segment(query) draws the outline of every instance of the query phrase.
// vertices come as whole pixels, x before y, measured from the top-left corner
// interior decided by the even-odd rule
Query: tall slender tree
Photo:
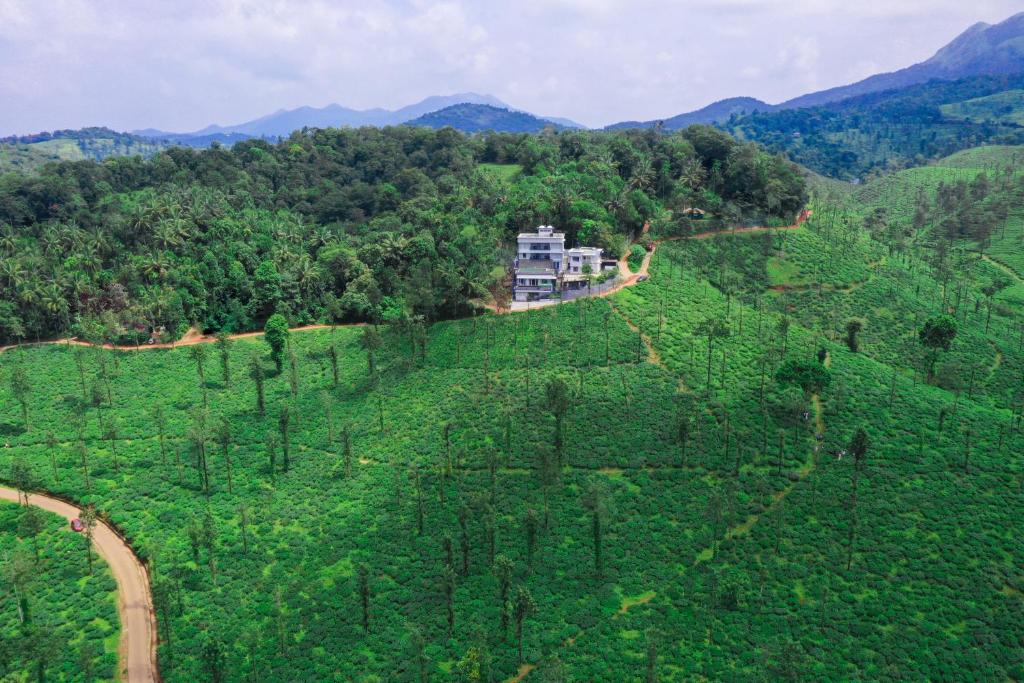
[[[229,493],[233,493],[232,472],[232,466],[230,454],[232,439],[230,422],[225,415],[221,417],[216,426],[215,437],[221,448],[221,452],[225,467],[226,479]]]
[[[609,498],[607,490],[603,483],[594,481],[587,487],[582,499],[583,506],[590,514],[594,557],[596,574],[599,578],[603,576],[603,554],[602,550],[603,536],[603,524],[609,512]]]
[[[517,652],[518,662],[522,663],[523,655],[523,626],[526,619],[534,614],[537,610],[537,606],[531,593],[525,586],[520,585],[517,590],[511,602],[511,610],[516,626]]]
[[[266,375],[263,366],[260,354],[253,352],[250,356],[249,362],[250,374],[254,382],[256,393],[256,400],[257,410],[260,415],[265,414],[265,398],[264,387]]]
[[[288,472],[290,464],[290,435],[291,409],[289,403],[283,403],[279,414],[278,425],[281,438],[282,453],[283,459],[283,471]]]
[[[847,557],[847,571],[851,569],[857,528],[857,491],[858,479],[864,467],[869,446],[869,441],[866,431],[862,428],[858,428],[851,440],[848,450],[853,459],[852,488],[850,502],[850,509],[851,517],[848,530]]]
[[[230,388],[231,384],[230,351],[232,343],[230,337],[226,331],[222,330],[217,333],[215,345],[219,353],[222,373],[222,379],[224,386]]]

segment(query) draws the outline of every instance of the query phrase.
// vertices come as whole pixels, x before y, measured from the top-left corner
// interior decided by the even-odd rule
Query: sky
[[[285,108],[339,104],[354,108],[397,108],[431,95],[470,92],[491,94],[516,107],[544,116],[564,116],[593,127],[623,120],[667,118],[729,96],[753,96],[773,103],[921,61],[977,21],[996,23],[1022,9],[1021,0],[221,0],[0,0],[0,136],[96,125],[123,130],[149,128],[185,133],[213,124],[235,124]]]

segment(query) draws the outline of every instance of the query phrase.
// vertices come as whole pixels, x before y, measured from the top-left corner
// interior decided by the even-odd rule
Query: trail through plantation
[[[156,660],[156,625],[147,571],[126,542],[105,522],[98,520],[93,535],[93,544],[97,552],[108,564],[118,586],[118,609],[121,625],[119,652],[120,679],[129,683],[144,683],[160,681]],[[81,509],[67,502],[41,494],[33,493],[28,496],[29,504],[71,520],[80,517]],[[18,503],[21,494],[15,489],[0,487],[0,499]]]
[[[189,329],[183,337],[175,342],[133,345],[116,345],[108,344],[96,345],[79,339],[75,337],[43,341],[34,343],[28,342],[0,347],[0,353],[22,346],[29,346],[45,344],[59,344],[79,346],[92,346],[107,350],[128,351],[139,351],[157,349],[170,349],[208,343],[214,343],[217,339],[216,335],[204,335],[194,327]],[[367,323],[350,323],[343,325],[334,325],[316,324],[291,328],[290,332],[298,332],[328,329],[335,327],[352,327],[365,326]],[[229,340],[258,337],[265,333],[261,330],[247,332],[228,335]]]

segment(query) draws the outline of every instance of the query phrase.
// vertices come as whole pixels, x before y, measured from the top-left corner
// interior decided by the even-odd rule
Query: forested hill
[[[472,133],[488,131],[519,133],[537,133],[548,127],[563,128],[558,124],[532,115],[528,113],[484,104],[461,103],[433,112],[428,113],[407,122],[411,126],[425,126],[433,128],[451,127],[461,131]]]
[[[95,337],[131,339],[158,325],[178,334],[194,322],[209,330],[249,330],[277,310],[293,321],[390,319],[421,316],[427,320],[458,315],[502,280],[509,257],[504,248],[516,232],[547,222],[567,231],[571,243],[593,244],[619,254],[647,220],[663,225],[673,222],[671,209],[697,205],[728,219],[789,220],[806,202],[804,181],[795,165],[708,127],[694,127],[676,134],[564,132],[467,136],[450,129],[399,127],[383,129],[312,130],[272,145],[259,139],[211,150],[169,149],[148,160],[125,158],[48,165],[40,176],[0,175],[0,342],[73,330]]]
[[[756,113],[732,118],[721,126],[740,138],[759,142],[822,174],[845,179],[858,179],[869,175],[926,163],[964,149],[984,144],[1019,144],[1024,141],[1024,128],[1013,119],[1013,99],[998,102],[998,115],[977,116],[977,110],[996,105],[992,100],[979,104],[977,100],[1024,88],[1024,72],[1013,75],[971,77],[955,81],[935,81],[906,88],[868,94],[821,106]]]
[[[61,130],[24,136],[13,136],[0,138],[0,173],[15,171],[30,172],[39,170],[44,164],[56,161],[101,160],[110,156],[132,156],[137,155],[148,158],[171,144],[166,141],[159,141],[100,127],[75,130]]]

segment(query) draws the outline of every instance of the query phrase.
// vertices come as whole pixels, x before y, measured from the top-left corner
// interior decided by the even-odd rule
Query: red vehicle
[[[84,530],[84,526],[80,519],[76,518],[70,521],[70,525],[73,532],[80,532]]]

